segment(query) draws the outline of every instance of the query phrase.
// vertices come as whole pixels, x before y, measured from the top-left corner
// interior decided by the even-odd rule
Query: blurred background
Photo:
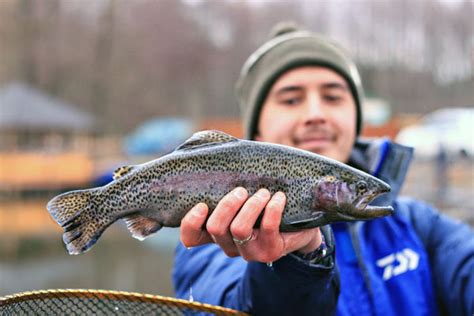
[[[250,53],[266,40],[272,26],[281,20],[293,20],[314,31],[330,36],[347,48],[359,64],[368,98],[365,108],[364,137],[387,137],[416,147],[415,158],[402,193],[424,199],[440,208],[442,212],[474,224],[474,139],[474,3],[469,0],[385,0],[291,0],[286,1],[98,0],[90,1],[68,0],[0,0],[0,296],[28,290],[54,288],[96,288],[173,295],[170,277],[174,248],[178,240],[178,229],[165,229],[143,242],[133,239],[122,224],[113,225],[90,252],[77,256],[69,256],[63,246],[59,227],[53,222],[45,208],[47,201],[56,194],[67,190],[105,184],[111,180],[111,173],[117,166],[144,162],[158,157],[170,151],[195,131],[205,129],[219,129],[239,137],[242,133],[238,108],[233,89],[241,66]]]

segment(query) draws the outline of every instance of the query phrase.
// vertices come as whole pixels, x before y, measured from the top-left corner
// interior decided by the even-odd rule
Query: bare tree
[[[105,134],[128,132],[146,119],[157,116],[186,116],[198,120],[210,117],[237,117],[239,113],[234,93],[234,85],[242,64],[251,52],[267,39],[272,26],[281,20],[293,20],[313,30],[332,37],[352,52],[361,68],[368,94],[386,98],[393,106],[394,112],[426,112],[443,106],[458,105],[473,105],[473,1],[465,0],[452,5],[436,1],[349,1],[301,0],[290,6],[285,1],[265,2],[256,5],[250,1],[205,1],[193,3],[171,0],[151,1],[99,0],[86,4],[82,2],[62,0],[7,0],[0,3],[0,85],[16,80],[25,81],[97,115]]]

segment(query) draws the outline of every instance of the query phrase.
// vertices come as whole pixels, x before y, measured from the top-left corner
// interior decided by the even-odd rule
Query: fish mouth
[[[369,205],[369,203],[379,196],[385,193],[390,192],[390,186],[386,185],[380,192],[372,194],[361,199],[356,203],[355,208],[359,216],[370,218],[383,217],[381,216],[393,215],[394,211],[393,207],[389,205]]]
[[[369,205],[369,203],[375,199],[375,197],[379,196],[379,194],[376,195],[367,197],[367,198],[361,200],[357,203],[355,207],[357,211],[358,214],[364,217],[371,218],[380,217],[384,216],[391,215],[395,212],[392,206],[388,205]]]
[[[381,184],[380,192],[375,196],[379,196],[379,195],[391,192],[391,189],[390,185],[382,181],[381,182],[380,180]]]
[[[389,205],[387,206],[378,206],[368,205],[363,209],[366,213],[367,211],[372,216],[375,214],[380,214],[379,216],[393,215],[394,211],[393,207]]]
[[[367,220],[390,215],[393,215],[394,211],[393,206],[380,206],[366,205],[355,210],[357,210],[354,215],[350,213],[344,212],[340,212],[342,211],[337,212],[338,216],[342,219],[348,221]]]

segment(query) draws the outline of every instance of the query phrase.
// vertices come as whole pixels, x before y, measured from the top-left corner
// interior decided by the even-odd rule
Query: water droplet
[[[266,263],[267,266],[271,268],[273,267],[273,262],[270,262]]]
[[[189,294],[189,299],[187,299],[191,302],[194,302],[193,294],[192,289],[192,287],[190,287]]]

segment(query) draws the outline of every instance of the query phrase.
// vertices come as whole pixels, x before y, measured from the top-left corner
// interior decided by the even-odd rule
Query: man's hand
[[[298,232],[280,233],[279,228],[286,200],[284,193],[278,192],[271,196],[268,190],[262,189],[250,197],[245,189],[239,187],[223,197],[207,220],[208,208],[206,204],[202,203],[198,204],[189,211],[181,222],[181,239],[186,248],[214,242],[219,245],[229,257],[241,256],[248,261],[272,262],[289,253],[295,251],[302,253],[309,253],[316,249],[321,243],[321,236],[319,228],[308,229]],[[259,228],[253,229],[257,219],[263,211],[263,216]],[[234,242],[234,240],[245,240],[252,236],[250,240],[241,244]]]

